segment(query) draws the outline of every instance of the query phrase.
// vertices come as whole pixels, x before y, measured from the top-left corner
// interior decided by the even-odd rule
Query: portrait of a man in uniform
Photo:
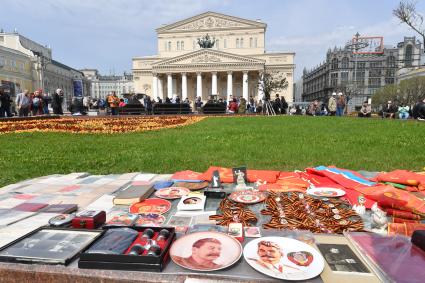
[[[212,238],[204,238],[200,239],[193,243],[192,248],[192,252],[190,256],[186,258],[177,256],[173,259],[176,263],[183,266],[191,269],[200,270],[211,270],[218,269],[223,266],[214,262],[214,261],[220,257],[222,248],[222,244],[219,240]]]

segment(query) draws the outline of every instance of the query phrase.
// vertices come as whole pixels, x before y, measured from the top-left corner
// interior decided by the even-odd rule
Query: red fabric
[[[280,172],[279,171],[263,170],[252,170],[248,169],[247,172],[247,181],[251,183],[257,182],[259,180],[264,182],[265,181],[268,183],[275,183]]]
[[[171,179],[178,180],[195,180],[193,181],[199,180],[203,180],[205,179],[201,179],[202,173],[200,173],[188,170],[183,171],[175,172],[171,177]],[[212,179],[210,178],[208,181],[209,181]]]
[[[276,183],[274,184],[266,184],[260,185],[258,189],[261,191],[265,191],[284,192],[299,192],[304,193],[306,192],[306,188],[303,187],[282,185]]]
[[[211,181],[212,176],[214,171],[217,170],[219,171],[220,179],[221,182],[224,183],[233,183],[233,176],[232,169],[229,168],[210,166],[207,171],[200,175],[201,176],[198,177],[202,179],[200,180]]]
[[[366,186],[365,185],[348,178],[340,174],[336,174],[336,173],[324,170],[318,170],[314,168],[307,168],[305,172],[315,174],[317,175],[326,177],[346,188],[350,189],[354,189],[358,187],[361,187]],[[352,174],[357,177],[366,180],[368,179],[366,178],[360,174],[358,172],[345,169],[338,168],[334,166],[328,166],[328,168],[334,168],[339,170],[343,172],[347,172]]]
[[[425,230],[425,224],[411,223],[389,223],[388,230],[388,234],[391,235],[399,234],[407,236],[411,236],[415,230]]]
[[[425,202],[412,194],[406,191],[400,190],[388,185],[380,185],[372,187],[360,187],[356,189],[359,192],[364,194],[368,198],[376,201],[380,207],[395,208],[401,210],[413,212],[415,214],[425,216]]]
[[[383,209],[387,214],[389,216],[405,219],[412,220],[420,220],[421,218],[420,216],[407,211],[404,211],[391,208],[383,208]]]
[[[420,223],[420,221],[418,220],[413,220],[400,218],[394,217],[392,219],[393,224],[394,223]]]
[[[377,181],[382,182],[390,182],[407,185],[410,186],[417,186],[421,184],[425,184],[425,174],[421,173],[415,173],[410,171],[404,170],[396,170],[391,172],[385,173],[381,173],[379,174],[375,177]]]

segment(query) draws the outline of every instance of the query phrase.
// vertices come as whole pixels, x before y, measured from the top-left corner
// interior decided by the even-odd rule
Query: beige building
[[[267,25],[259,21],[254,21],[212,12],[207,12],[196,16],[161,27],[157,29],[158,55],[133,58],[133,76],[135,92],[145,93],[155,98],[160,98],[180,96],[183,100],[187,97],[192,101],[199,96],[206,101],[210,95],[216,95],[221,98],[228,99],[230,95],[247,98],[251,95],[258,100],[264,96],[258,85],[262,73],[267,72],[279,77],[286,77],[289,86],[279,93],[285,96],[287,101],[293,101],[293,88],[294,60],[295,52],[265,52],[265,36]],[[215,45],[211,48],[201,48],[198,43],[198,39],[205,37],[208,33]]]
[[[0,85],[9,87],[11,90],[11,94],[14,95],[24,89],[33,89],[33,83],[32,64],[31,57],[19,51],[14,50],[6,47],[0,46]]]

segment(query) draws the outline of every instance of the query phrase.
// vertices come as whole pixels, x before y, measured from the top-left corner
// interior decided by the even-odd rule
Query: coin
[[[341,216],[338,214],[336,214],[332,217],[337,220],[341,219]]]

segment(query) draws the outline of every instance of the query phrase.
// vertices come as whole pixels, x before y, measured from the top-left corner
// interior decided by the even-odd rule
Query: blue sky
[[[402,40],[403,36],[410,36],[415,34],[391,15],[392,11],[397,5],[399,0],[220,0],[67,0],[0,0],[2,15],[0,19],[0,27],[7,31],[13,31],[15,27],[19,33],[42,44],[51,46],[54,59],[75,68],[97,68],[102,74],[119,73],[131,70],[131,57],[156,54],[156,39],[155,28],[208,11],[212,11],[254,20],[259,19],[268,24],[266,36],[266,50],[271,51],[283,51],[296,52],[295,62],[296,66],[296,79],[300,77],[304,67],[310,69],[324,60],[326,52],[329,47],[344,45],[357,31],[362,35],[377,36],[384,36],[384,44],[393,45]],[[418,1],[418,11],[425,12],[425,1]]]

